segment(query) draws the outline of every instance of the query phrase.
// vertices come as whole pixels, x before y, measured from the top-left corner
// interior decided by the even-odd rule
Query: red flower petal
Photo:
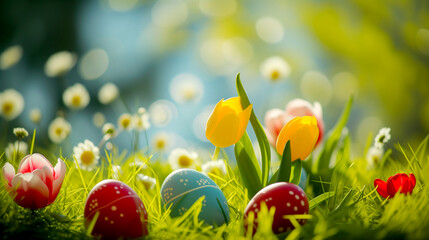
[[[374,187],[377,187],[377,192],[382,196],[385,198],[386,198],[390,195],[387,192],[387,183],[384,181],[380,179],[375,179],[374,182]]]
[[[390,178],[389,179],[387,182],[387,190],[388,194],[392,197],[400,190],[401,193],[409,193],[410,191],[410,179],[408,175],[404,173],[399,173]]]
[[[413,173],[411,173],[410,175],[409,173],[410,183],[410,194],[411,194],[416,184],[416,179]]]

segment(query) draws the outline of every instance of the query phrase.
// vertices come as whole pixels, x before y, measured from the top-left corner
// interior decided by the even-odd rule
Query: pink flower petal
[[[38,153],[35,153],[31,155],[28,155],[22,159],[19,165],[18,169],[18,173],[30,173],[33,171],[37,169],[41,169],[45,166],[46,166],[51,169],[53,168],[51,163],[42,155]]]
[[[55,201],[56,198],[60,190],[65,176],[66,170],[66,166],[64,162],[64,161],[59,158],[58,157],[58,162],[55,167],[54,170],[54,179],[51,196],[50,197],[49,204]]]
[[[37,169],[32,172],[32,174],[37,175],[47,187],[49,191],[50,195],[51,195],[53,187],[53,180],[54,182],[53,173],[53,169],[49,169],[49,168],[45,166],[41,169]]]
[[[42,208],[48,205],[49,195],[49,191],[47,187],[43,182],[37,175],[31,173],[27,173],[23,174],[19,173],[12,179],[12,189],[14,190],[9,193],[14,197],[15,202],[19,205],[26,208],[35,209]]]
[[[7,161],[2,169],[2,174],[4,178],[7,181],[8,185],[7,183],[6,187],[8,191],[10,189],[12,185],[11,182],[13,178],[15,175],[15,170],[13,166],[8,162]]]
[[[272,109],[268,111],[267,111],[264,118],[264,121],[266,129],[267,136],[269,141],[271,145],[275,146],[278,135],[285,124],[286,123],[284,119],[285,118],[285,114],[283,110],[279,109]]]
[[[286,107],[286,113],[287,115],[300,116],[310,116],[314,115],[313,107],[308,101],[298,98],[289,102]]]

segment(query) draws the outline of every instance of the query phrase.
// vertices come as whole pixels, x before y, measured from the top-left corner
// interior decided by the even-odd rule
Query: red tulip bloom
[[[380,179],[375,179],[374,182],[374,186],[378,188],[377,189],[378,193],[385,198],[389,197],[393,198],[395,194],[399,191],[402,193],[407,194],[411,194],[414,188],[416,183],[416,179],[413,173],[412,173],[408,175],[404,173],[399,173],[395,175],[388,178],[387,182],[386,182]]]

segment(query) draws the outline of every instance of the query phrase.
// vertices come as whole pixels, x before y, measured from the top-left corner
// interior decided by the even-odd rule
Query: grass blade
[[[258,141],[261,153],[262,165],[262,185],[263,187],[267,185],[268,181],[270,167],[271,153],[270,146],[267,137],[263,128],[261,124],[257,118],[253,110],[250,117],[250,121]],[[236,85],[238,94],[241,98],[241,102],[243,109],[250,105],[250,102],[240,80],[240,74],[237,74],[236,81]]]
[[[335,194],[335,192],[331,192],[326,192],[316,197],[309,201],[309,208],[310,210],[321,204],[324,201],[334,196]]]

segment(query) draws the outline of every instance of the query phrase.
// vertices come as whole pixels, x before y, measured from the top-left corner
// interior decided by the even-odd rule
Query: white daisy
[[[133,123],[136,130],[140,131],[149,129],[151,125],[150,126],[149,118],[149,114],[146,112],[142,114],[137,114],[133,116]]]
[[[87,90],[82,84],[78,83],[76,83],[76,84],[66,89],[63,94],[63,101],[65,105],[71,109],[72,109],[76,110],[85,108],[89,103],[90,102],[90,98],[89,94]]]
[[[372,169],[374,166],[375,165],[379,164],[381,160],[384,153],[383,149],[381,148],[376,147],[373,147],[369,148],[366,158],[368,165],[368,169]]]
[[[102,131],[103,135],[108,135],[113,136],[115,133],[115,126],[111,123],[105,123],[102,128]]]
[[[7,120],[12,120],[19,116],[22,112],[24,108],[24,99],[22,95],[20,93],[13,89],[7,89],[0,93],[0,115],[1,115]]]
[[[28,135],[28,133],[26,129],[24,128],[14,128],[13,131],[14,134],[18,139],[27,137]]]
[[[375,138],[374,146],[378,148],[382,149],[385,143],[387,143],[390,139],[391,138],[390,131],[392,129],[388,128],[381,128],[379,132]]]
[[[40,109],[36,108],[30,111],[30,120],[34,123],[36,124],[40,123],[42,115]]]
[[[23,51],[21,46],[17,45],[13,46],[12,46],[3,51],[3,52],[0,56],[0,69],[5,70],[12,67],[13,66],[21,59]]]
[[[287,77],[290,75],[291,71],[290,65],[281,57],[279,56],[272,56],[264,61],[261,66],[260,70],[263,76],[268,80],[274,82]]]
[[[94,145],[91,141],[87,140],[86,139],[83,143],[79,143],[76,147],[73,148],[73,154],[77,161],[81,169],[90,170],[91,170],[97,165],[99,157],[99,148]]]
[[[121,115],[118,120],[118,128],[124,130],[131,130],[133,127],[133,119],[131,115],[127,113],[125,113]]]
[[[112,165],[112,178],[115,179],[119,179],[120,175],[124,174],[123,173],[121,167],[118,165]]]
[[[93,122],[96,127],[101,128],[105,122],[106,120],[106,119],[103,113],[99,112],[95,112],[97,113],[94,113],[93,118]]]
[[[201,98],[203,94],[204,89],[200,79],[194,75],[186,73],[182,73],[174,77],[170,84],[170,93],[172,97],[175,101],[179,103],[192,102],[198,102]]]
[[[225,165],[224,160],[220,159],[221,160],[211,161],[210,161],[202,165],[202,172],[207,174],[208,175],[209,173],[215,175],[219,176],[223,176],[227,174],[226,166]]]
[[[169,147],[171,138],[168,133],[163,132],[159,132],[153,137],[152,144],[153,144],[152,146],[158,151],[164,151]]]
[[[148,190],[153,189],[156,184],[156,179],[143,174],[139,173],[136,177],[144,186],[146,190]]]
[[[9,143],[5,150],[5,154],[7,159],[12,160],[14,157],[16,151],[17,153],[17,159],[21,159],[23,157],[28,154],[28,145],[26,142],[20,141],[16,141],[13,143]],[[18,146],[19,144],[19,148]],[[18,151],[20,152],[17,152]]]
[[[180,148],[175,148],[170,154],[168,158],[168,161],[172,169],[174,170],[182,168],[196,169],[197,165],[198,158],[198,154],[195,152]]]
[[[69,134],[71,131],[71,125],[65,119],[61,117],[58,117],[52,121],[49,126],[48,131],[48,135],[51,141],[58,144],[62,142]]]
[[[62,51],[54,54],[50,56],[45,65],[45,74],[50,77],[54,77],[61,76],[67,73],[75,65],[77,58],[76,54],[68,52],[69,51]]]
[[[119,94],[119,90],[117,86],[112,83],[105,83],[100,89],[98,93],[98,99],[100,102],[101,103],[105,105],[112,103],[114,100],[118,98]]]

